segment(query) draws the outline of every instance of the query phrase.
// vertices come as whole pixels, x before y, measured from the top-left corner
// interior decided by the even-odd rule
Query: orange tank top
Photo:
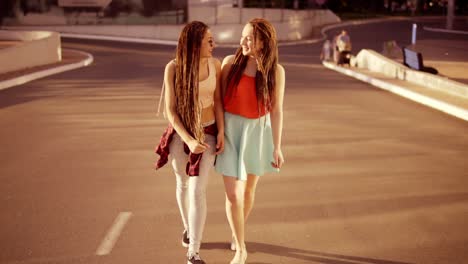
[[[243,74],[237,86],[238,87],[233,87],[231,91],[224,96],[224,107],[227,112],[249,118],[253,119],[258,118],[266,114],[265,108],[262,104],[260,107],[260,113],[259,111],[256,93],[256,86],[255,77],[250,76]]]

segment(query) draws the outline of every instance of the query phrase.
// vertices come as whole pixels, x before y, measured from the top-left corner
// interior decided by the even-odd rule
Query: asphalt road
[[[468,214],[468,123],[381,90],[322,67],[318,59],[320,44],[280,47],[280,60],[286,70],[285,121],[283,147],[286,163],[280,174],[265,175],[259,183],[256,204],[247,228],[248,264],[287,263],[312,263],[339,264],[468,263],[468,236],[465,231]],[[167,122],[155,116],[165,63],[173,57],[175,47],[65,39],[62,47],[82,50],[93,54],[95,61],[91,66],[53,76],[0,92],[0,260],[1,264],[58,263],[185,263],[185,249],[180,246],[182,227],[175,199],[175,180],[169,167],[154,172],[153,164],[157,156],[152,152]],[[228,248],[230,233],[225,216],[222,178],[213,171],[208,189],[208,215],[201,254],[208,263],[228,263],[232,255]],[[384,40],[410,41],[411,21],[400,21],[348,27],[356,49],[369,48],[379,50]],[[234,50],[218,48],[214,55],[220,58]],[[423,38],[437,38],[439,34],[423,33]],[[111,234],[108,244],[102,242]]]

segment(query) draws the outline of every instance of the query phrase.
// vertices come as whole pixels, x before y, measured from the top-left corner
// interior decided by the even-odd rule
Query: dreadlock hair
[[[253,37],[255,45],[256,47],[258,42],[263,42],[263,47],[261,50],[257,50],[257,70],[255,78],[256,82],[256,92],[259,114],[260,112],[260,107],[264,107],[265,110],[271,110],[272,105],[272,101],[275,97],[276,72],[278,60],[277,38],[275,29],[270,22],[262,18],[254,18],[248,22],[253,28]],[[242,47],[239,47],[235,54],[234,61],[227,76],[228,84],[225,93],[227,96],[231,96],[234,88],[238,85],[248,60],[248,56],[244,56],[242,53]]]
[[[176,109],[178,115],[183,125],[190,135],[200,142],[204,142],[204,133],[201,121],[201,108],[199,104],[199,70],[200,54],[202,41],[208,27],[205,23],[198,21],[192,21],[185,26],[181,32],[179,38],[176,53],[175,93]]]

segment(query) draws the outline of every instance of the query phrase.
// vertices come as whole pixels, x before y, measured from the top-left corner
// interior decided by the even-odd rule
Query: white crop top
[[[212,58],[208,58],[208,69],[209,73],[208,77],[204,80],[199,82],[199,101],[201,105],[202,109],[210,106],[214,104],[214,92],[216,88],[216,69]]]

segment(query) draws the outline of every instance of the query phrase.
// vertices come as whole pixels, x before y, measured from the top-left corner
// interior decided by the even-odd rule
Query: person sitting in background
[[[336,37],[336,45],[335,50],[337,51],[336,62],[339,65],[348,64],[349,66],[351,55],[350,55],[352,48],[352,46],[350,37],[346,30],[342,30],[340,34]]]

